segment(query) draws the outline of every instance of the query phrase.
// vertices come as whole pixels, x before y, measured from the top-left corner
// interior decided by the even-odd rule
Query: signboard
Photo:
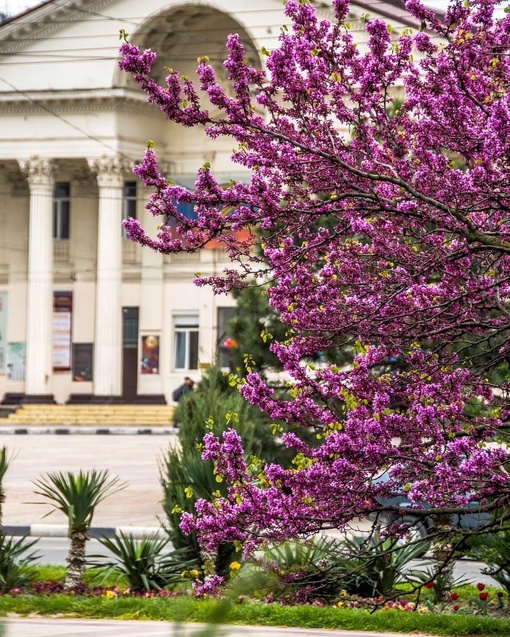
[[[7,301],[8,297],[7,293],[0,293],[0,373],[6,373],[7,355]]]
[[[73,343],[72,366],[72,378],[74,382],[93,381],[93,343]]]
[[[26,350],[26,342],[15,342],[13,343],[8,343],[7,350],[7,377],[11,380],[25,380]]]
[[[54,370],[69,370],[71,367],[71,343],[72,321],[72,291],[54,291],[53,296],[53,350],[52,357]]]
[[[140,373],[143,374],[159,374],[159,335],[145,335],[141,337],[142,349]]]

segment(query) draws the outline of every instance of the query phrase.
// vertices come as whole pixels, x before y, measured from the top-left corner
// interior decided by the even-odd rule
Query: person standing
[[[176,402],[180,401],[182,397],[193,391],[194,381],[189,377],[184,377],[184,383],[174,390],[172,395],[172,399]]]

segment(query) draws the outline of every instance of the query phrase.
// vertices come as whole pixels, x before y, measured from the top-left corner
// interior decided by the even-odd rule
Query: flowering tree
[[[290,26],[282,28],[278,48],[267,54],[266,72],[248,66],[238,36],[229,37],[226,65],[232,89],[222,89],[207,58],[198,62],[200,93],[191,80],[171,71],[163,88],[149,77],[156,53],[124,43],[121,64],[171,120],[184,126],[201,126],[212,139],[225,136],[235,139],[234,161],[251,170],[251,182],[220,187],[207,164],[199,170],[194,192],[168,182],[160,172],[152,147],[135,171],[154,191],[148,206],[165,220],[157,240],[150,239],[135,219],[125,222],[131,238],[162,253],[198,250],[212,240],[220,241],[237,265],[218,277],[197,280],[197,285],[212,285],[218,294],[249,283],[251,277],[271,277],[274,283],[267,291],[270,303],[288,327],[287,340],[271,345],[293,381],[288,399],[280,399],[254,371],[239,383],[242,395],[278,421],[314,428],[321,443],[313,449],[291,433],[282,438],[296,454],[292,469],[245,460],[240,438],[231,430],[220,440],[208,434],[203,458],[215,460],[216,472],[230,484],[228,497],[197,504],[197,516],[183,516],[183,529],[198,529],[209,549],[223,541],[239,541],[249,551],[265,539],[285,539],[327,528],[342,529],[359,516],[393,509],[386,500],[404,491],[416,516],[463,513],[473,505],[504,518],[510,495],[507,450],[497,442],[509,426],[505,380],[495,387],[493,370],[505,371],[510,353],[510,113],[509,108],[510,16],[494,19],[495,0],[453,0],[443,19],[416,0],[405,2],[419,28],[395,35],[384,21],[366,18],[367,51],[357,47],[347,21],[349,0],[333,0],[334,21],[319,20],[309,1],[288,0],[284,8]],[[349,370],[327,362],[316,367],[307,362],[319,352],[339,349],[352,344],[358,354]],[[178,213],[175,202],[196,202],[198,219],[190,221]],[[213,118],[202,105],[204,92],[221,116]],[[395,358],[406,362],[388,374],[386,363]],[[261,238],[261,251],[253,250],[256,227]],[[242,242],[238,231],[250,232]]]

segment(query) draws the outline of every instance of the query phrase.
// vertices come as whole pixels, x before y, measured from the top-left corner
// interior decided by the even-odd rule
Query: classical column
[[[49,387],[52,371],[52,333],[53,287],[52,283],[53,269],[53,249],[52,232],[54,168],[51,161],[34,157],[28,161],[22,163],[21,168],[27,174],[30,194],[29,249],[28,264],[26,372],[25,391],[27,402],[54,402]]]
[[[127,167],[124,162],[114,157],[106,157],[89,162],[90,169],[96,174],[99,190],[99,205],[96,300],[94,352],[94,396],[106,399],[122,396],[122,324],[121,301],[122,265],[122,215],[123,175]]]

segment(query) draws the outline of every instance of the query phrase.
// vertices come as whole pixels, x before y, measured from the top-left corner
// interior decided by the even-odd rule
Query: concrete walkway
[[[169,447],[176,444],[176,435],[145,436],[141,435],[123,436],[72,435],[14,436],[0,435],[0,446],[4,445],[15,455],[3,482],[6,492],[6,500],[3,510],[3,522],[7,525],[20,525],[49,524],[66,525],[67,521],[63,514],[56,512],[48,517],[43,517],[52,509],[47,503],[39,505],[33,502],[45,502],[42,498],[35,495],[33,482],[48,472],[89,470],[93,468],[98,470],[109,469],[112,476],[118,475],[122,481],[129,483],[125,489],[108,498],[98,506],[94,516],[93,525],[99,527],[131,526],[136,527],[158,527],[160,519],[165,517],[161,506],[162,490],[159,482],[158,459]]]
[[[32,618],[28,619],[7,619],[7,632],[5,637],[146,637],[396,637],[396,634],[348,631],[306,629],[296,628],[283,628],[236,626],[220,627],[193,625],[174,625],[158,622],[128,621],[77,620],[57,619]],[[418,637],[417,633],[413,633],[414,637]]]

